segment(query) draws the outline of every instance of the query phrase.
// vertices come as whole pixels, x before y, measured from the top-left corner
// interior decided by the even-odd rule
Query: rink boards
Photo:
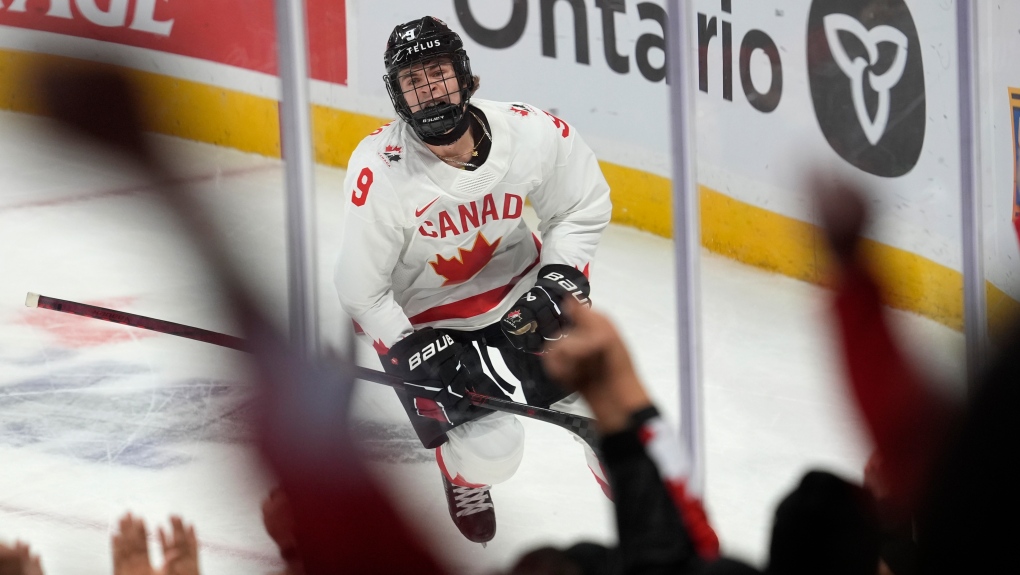
[[[878,219],[869,234],[869,248],[886,282],[890,303],[959,328],[962,320],[955,10],[913,0],[893,3],[889,14],[867,14],[862,1],[810,2],[697,1],[690,64],[697,72],[698,147],[704,245],[728,257],[804,280],[825,283],[825,254],[820,250],[804,180],[807,170],[822,168],[856,180],[872,191]],[[670,202],[668,99],[663,70],[664,2],[486,2],[457,0],[431,3],[428,10],[462,32],[485,98],[524,101],[548,109],[575,125],[598,154],[613,191],[614,221],[668,236],[671,231]],[[271,47],[272,23],[268,0],[233,14],[234,0],[218,0],[203,8],[136,2],[113,2],[103,14],[85,1],[21,2],[27,12],[16,14],[17,1],[0,10],[0,106],[18,111],[37,111],[25,89],[25,73],[34,62],[74,66],[82,59],[126,67],[144,89],[154,110],[148,122],[155,131],[271,156],[279,156],[278,85]],[[320,163],[343,167],[359,139],[390,119],[390,106],[380,79],[382,44],[392,25],[421,15],[420,3],[392,0],[382,12],[371,1],[309,2],[315,149]],[[1012,71],[1006,55],[1016,51],[1010,22],[1020,19],[1020,7],[998,6],[981,12],[981,25],[990,32],[982,54],[982,137],[989,317],[994,321],[1020,308],[1019,251],[1013,225],[1016,153],[1009,86],[1020,86],[1020,72]],[[842,60],[865,56],[870,43],[878,48],[868,69],[876,74],[897,73],[885,117],[872,94],[859,112]],[[70,17],[47,16],[65,5]],[[119,22],[112,13],[122,4],[127,7]]]

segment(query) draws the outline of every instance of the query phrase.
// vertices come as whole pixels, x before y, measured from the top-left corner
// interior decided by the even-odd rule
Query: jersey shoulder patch
[[[379,168],[392,168],[400,165],[406,158],[406,145],[403,140],[404,134],[399,125],[395,121],[381,127],[361,141],[353,153],[349,165],[354,166],[356,161],[365,164],[379,164]]]
[[[524,118],[534,115],[538,113],[536,109],[523,103],[509,103],[508,110],[513,117]]]
[[[512,120],[533,119],[540,113],[540,109],[532,105],[522,102],[508,102],[487,100],[476,98],[472,98],[471,103],[487,114],[497,113],[499,115]]]
[[[399,162],[403,159],[404,150],[403,146],[390,144],[386,144],[384,148],[377,152],[379,156],[386,165],[390,167]]]
[[[572,127],[552,112],[547,111],[533,105],[521,102],[496,102],[486,101],[484,110],[490,110],[494,109],[508,118],[510,128],[519,132],[529,134],[543,141],[555,135],[559,140],[569,139],[573,132]],[[524,122],[519,120],[529,120]]]

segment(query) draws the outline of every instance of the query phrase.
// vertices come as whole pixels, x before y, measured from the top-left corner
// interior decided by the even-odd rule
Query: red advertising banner
[[[0,0],[0,25],[50,32],[138,47],[197,58],[275,75],[277,67],[273,0],[61,0]],[[310,55],[310,75],[314,79],[340,84],[347,83],[347,64],[345,0],[306,0]]]

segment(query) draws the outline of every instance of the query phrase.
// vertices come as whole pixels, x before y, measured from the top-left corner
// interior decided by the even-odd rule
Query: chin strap
[[[465,134],[470,126],[470,121],[471,117],[469,113],[462,113],[460,120],[456,126],[450,131],[437,136],[423,137],[419,135],[424,143],[436,146],[442,146],[449,145],[455,142]],[[464,112],[467,110],[467,106],[464,106]]]

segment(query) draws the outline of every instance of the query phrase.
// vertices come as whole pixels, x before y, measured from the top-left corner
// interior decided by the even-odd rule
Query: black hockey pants
[[[476,331],[444,330],[463,346],[465,354],[475,354],[480,360],[484,370],[474,388],[476,392],[503,398],[510,399],[516,388],[520,387],[529,405],[546,407],[570,395],[550,381],[542,368],[540,356],[516,350],[509,342],[497,323]],[[436,448],[447,441],[446,432],[455,426],[431,418],[420,416],[414,404],[413,396],[401,389],[397,389],[397,394],[423,446],[430,449]],[[457,417],[450,418],[462,423],[492,413],[486,409],[470,406]]]

